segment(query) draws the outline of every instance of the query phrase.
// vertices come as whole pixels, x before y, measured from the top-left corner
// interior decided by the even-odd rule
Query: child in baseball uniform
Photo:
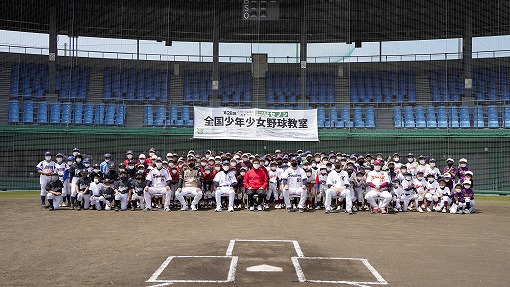
[[[115,194],[115,211],[119,211],[119,207],[124,212],[127,208],[128,199],[133,190],[133,183],[126,170],[122,170],[120,173],[119,181],[115,182],[114,188]]]
[[[400,205],[402,194],[404,193],[399,179],[396,176],[392,181],[391,185],[392,203],[393,211],[397,212],[401,212],[402,210],[401,203]]]
[[[408,172],[407,171],[404,175],[404,179],[401,181],[401,185],[403,190],[403,192],[400,198],[400,203],[402,211],[407,212],[405,211],[412,210],[412,207],[410,207],[410,202],[411,204],[414,199],[415,201],[416,196],[414,182],[412,176],[412,174]]]
[[[319,171],[316,176],[315,182],[317,185],[317,189],[318,189],[315,200],[316,202],[316,210],[320,210],[322,207],[323,200],[325,199],[325,193],[328,188],[327,185],[328,172],[327,171],[326,165],[319,165]]]
[[[280,171],[277,167],[277,163],[273,161],[270,165],[268,169],[268,178],[269,182],[268,187],[268,191],[266,197],[266,203],[270,201],[271,197],[272,195],[275,203],[276,202],[275,208],[280,209],[281,207],[278,189],[280,179],[280,175],[281,175]]]
[[[454,190],[452,194],[452,205],[450,209],[450,213],[453,214],[462,214],[465,207],[465,203],[464,194],[462,191],[463,189],[461,184],[457,184],[454,186]]]
[[[235,192],[234,187],[237,183],[235,172],[236,169],[235,166],[230,166],[228,160],[223,166],[221,171],[216,174],[213,180],[215,188],[216,188],[215,193],[216,207],[215,212],[222,212],[221,197],[224,196],[228,196],[228,211],[233,213],[234,209],[234,202]]]
[[[103,188],[104,206],[104,210],[111,210],[113,203],[115,195],[114,189],[113,186],[113,180],[109,179],[104,179],[103,184]]]
[[[99,211],[104,203],[105,200],[103,196],[103,184],[100,182],[101,178],[100,174],[96,173],[95,172],[92,176],[92,181],[90,184],[90,189],[91,193],[90,198],[91,209],[94,208]]]
[[[137,202],[138,202],[138,206],[143,210],[145,206],[144,203],[144,192],[146,188],[145,176],[143,171],[138,171],[135,176],[135,180],[133,183],[133,192],[131,196],[131,211],[135,211],[137,206]]]
[[[463,183],[463,188],[462,192],[464,197],[465,206],[464,213],[471,213],[475,212],[474,205],[475,207],[474,192],[471,186],[471,181],[465,179]]]
[[[356,200],[356,204],[353,205],[353,211],[362,210],[363,210],[363,197],[365,193],[366,186],[365,181],[365,174],[361,171],[357,171],[354,177],[353,178],[352,182],[354,190],[354,200]]]
[[[439,187],[438,183],[436,182],[435,175],[431,173],[427,175],[427,181],[425,185],[424,196],[424,197],[426,201],[426,210],[427,212],[431,212],[433,210],[434,206],[438,202],[438,198],[437,191]]]
[[[54,174],[50,176],[50,182],[48,182],[46,186],[46,190],[48,194],[49,210],[51,211],[59,209],[62,192],[63,187],[63,183],[59,180],[59,176],[56,174]]]
[[[76,182],[76,186],[75,188],[77,192],[77,209],[78,211],[82,209],[82,208],[89,209],[90,201],[90,192],[89,190],[91,181],[92,181],[88,175],[88,173],[87,169],[82,169],[80,172],[80,177]],[[71,208],[74,209],[74,207]]]
[[[36,169],[40,176],[40,194],[41,206],[49,208],[49,204],[48,206],[44,205],[46,204],[46,198],[47,192],[46,187],[50,180],[51,174],[52,176],[55,172],[55,162],[52,161],[52,156],[51,152],[47,151],[44,155],[45,159],[37,164]]]
[[[61,196],[62,200],[61,206],[65,206],[68,198],[67,199],[68,195],[70,200],[70,195],[69,174],[69,170],[70,166],[64,161],[64,156],[60,153],[59,152],[56,156],[55,171],[63,185],[62,192]]]
[[[416,194],[415,198],[416,210],[421,213],[423,213],[423,204],[425,200],[425,189],[426,181],[424,178],[424,173],[420,171],[421,172],[417,172],[416,176],[417,177],[413,179],[413,182]]]
[[[440,178],[442,179],[439,179],[438,184],[439,188],[437,189],[437,193],[439,202],[436,208],[436,211],[439,212],[446,213],[449,205],[451,205],[451,192],[449,188],[448,186],[447,188],[446,182],[444,178]]]

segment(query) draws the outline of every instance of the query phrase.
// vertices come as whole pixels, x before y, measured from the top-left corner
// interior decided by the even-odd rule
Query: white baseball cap
[[[458,161],[461,162],[467,163],[467,159],[463,158]]]

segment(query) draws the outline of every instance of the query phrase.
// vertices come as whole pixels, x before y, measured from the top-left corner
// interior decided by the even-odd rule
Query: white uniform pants
[[[366,201],[370,204],[373,209],[376,208],[387,208],[387,207],[390,202],[392,198],[392,195],[387,191],[380,191],[373,189],[367,193],[365,197]],[[376,202],[377,197],[378,198],[382,198],[382,202],[378,205]]]
[[[180,192],[176,192],[175,197],[181,204],[182,207],[187,206],[187,204],[185,200],[185,197],[189,195],[193,196],[192,206],[196,206],[202,197],[202,192],[200,188],[192,187],[183,187]]]
[[[266,201],[269,201],[271,197],[272,194],[276,202],[279,198],[279,196],[277,188],[277,183],[269,183],[268,187],[268,191],[266,197]]]
[[[90,204],[96,207],[97,210],[99,210],[101,206],[100,207],[100,202],[104,202],[105,200],[103,196],[91,196],[90,199]]]
[[[331,208],[331,203],[333,198],[345,199],[346,201],[346,210],[348,211],[352,211],[352,191],[346,188],[341,191],[338,191],[338,192],[331,188],[330,188],[326,190],[325,195],[326,197],[325,202],[325,206],[326,210],[330,210]]]
[[[139,201],[139,206],[142,210],[143,209],[145,208],[144,201],[144,196],[138,195],[135,193],[133,195],[132,193],[131,201]],[[136,206],[135,207],[136,209]]]
[[[76,177],[73,177],[71,183],[71,184],[70,188],[71,186],[71,196],[74,197],[77,195],[76,184],[79,178],[79,177],[74,176]]]
[[[120,200],[121,206],[121,210],[123,210],[123,211],[127,209],[127,205],[128,193],[123,193],[125,194],[118,192],[115,196],[115,200]]]
[[[234,191],[233,187],[225,186],[223,187],[218,187],[215,192],[216,206],[219,207],[221,206],[221,197],[224,196],[228,196],[229,200],[228,207],[233,207],[235,194],[235,189]]]
[[[409,203],[416,198],[415,197],[413,194],[409,194],[407,195],[403,194],[400,198],[400,204],[403,211],[407,211],[409,206]]]
[[[441,211],[441,209],[446,208],[447,205],[451,205],[451,198],[447,196],[442,196],[444,197],[439,198],[439,203],[436,208],[436,211]]]
[[[165,195],[165,202],[164,206],[165,208],[170,206],[171,196],[171,191],[169,188],[167,191],[166,187],[148,187],[144,194],[145,203],[148,208],[151,208],[152,204],[151,200],[153,195],[158,195],[160,196]]]
[[[438,201],[438,197],[437,196],[430,193],[426,193],[428,194],[425,194],[425,199],[430,202],[436,202]]]
[[[50,182],[50,176],[41,174],[40,177],[40,186],[41,190],[40,192],[40,196],[46,196],[48,193],[46,189],[46,185]]]
[[[464,202],[460,202],[457,204],[453,203],[451,206],[450,211],[451,214],[453,214],[457,213],[458,210],[463,210],[465,208],[465,204]]]
[[[63,181],[62,195],[63,197],[68,195],[69,194],[70,196],[70,185],[69,178],[67,178],[67,179]]]
[[[299,205],[298,203],[298,208],[304,208],[304,205],[306,201],[307,195],[307,191],[301,187],[289,187],[288,189],[284,189],[283,192],[284,201],[287,208],[291,207],[290,198],[290,197],[294,197],[299,196],[300,198]]]
[[[84,209],[88,209],[90,206],[90,194],[77,193],[77,200],[81,202],[82,201],[83,201],[84,207]]]
[[[48,198],[49,200],[52,199],[53,201],[53,208],[55,209],[59,209],[59,205],[61,200],[61,196],[57,196],[51,193],[48,194]]]

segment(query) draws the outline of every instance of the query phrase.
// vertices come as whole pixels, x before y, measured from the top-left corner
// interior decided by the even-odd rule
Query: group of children
[[[170,153],[166,154],[166,159],[159,157],[157,150],[151,147],[148,158],[142,152],[136,159],[132,150],[127,152],[124,160],[116,167],[111,154],[105,154],[103,162],[94,164],[75,147],[72,156],[67,157],[60,153],[56,154],[54,162],[52,152],[45,152],[45,159],[35,167],[40,175],[41,193],[41,204],[50,210],[66,207],[73,209],[117,210],[138,209],[150,210],[164,207],[166,211],[176,208],[187,210],[187,204],[181,194],[191,173],[194,177],[192,209],[203,208],[215,208],[216,212],[228,203],[222,197],[229,196],[228,210],[249,208],[254,211],[253,205],[249,203],[247,194],[249,186],[244,179],[245,174],[253,168],[263,170],[266,183],[263,193],[259,193],[258,210],[284,208],[288,211],[322,209],[327,213],[344,209],[349,214],[359,211],[369,211],[373,213],[404,212],[414,210],[418,212],[471,213],[475,211],[473,173],[467,166],[467,159],[460,159],[456,166],[454,159],[448,158],[442,171],[436,165],[436,160],[422,156],[416,157],[410,152],[402,163],[397,152],[386,159],[380,153],[375,156],[329,152],[315,153],[299,150],[294,153],[283,153],[278,149],[274,153],[261,156],[239,151],[234,153],[207,151],[202,156],[191,150],[183,157]]]

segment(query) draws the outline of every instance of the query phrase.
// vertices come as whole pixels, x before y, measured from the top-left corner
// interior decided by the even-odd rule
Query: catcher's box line
[[[233,239],[235,240],[230,240],[230,242],[226,252],[226,256],[232,256],[232,253],[236,242],[275,242],[288,243],[292,243],[296,252],[297,257],[304,257],[304,255],[298,242],[299,241],[293,240],[253,240],[237,239]]]

